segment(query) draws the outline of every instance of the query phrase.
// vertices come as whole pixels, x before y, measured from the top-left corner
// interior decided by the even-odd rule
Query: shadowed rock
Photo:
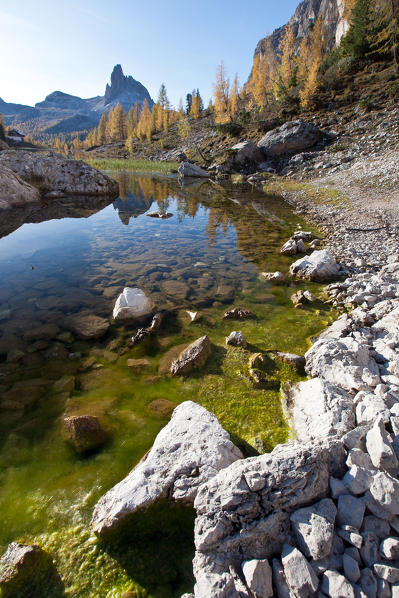
[[[138,510],[147,507],[158,498],[169,496],[174,500],[192,505],[199,486],[238,459],[243,458],[240,450],[231,442],[229,434],[221,427],[216,417],[198,404],[188,401],[178,406],[174,411],[171,420],[158,435],[152,448],[127,477],[106,493],[97,504],[93,513],[92,527],[99,536],[116,527],[119,522]]]
[[[27,597],[40,598],[44,596],[53,597],[58,597],[63,595],[63,585],[58,573],[53,563],[51,556],[37,545],[26,545],[13,542],[8,546],[6,551],[0,559],[0,584],[1,596],[5,598]]]

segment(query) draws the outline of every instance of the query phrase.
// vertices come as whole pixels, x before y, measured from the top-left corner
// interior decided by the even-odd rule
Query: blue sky
[[[32,105],[56,89],[85,98],[103,94],[113,66],[117,63],[121,64],[125,74],[131,74],[145,85],[155,99],[162,81],[166,84],[170,100],[175,105],[190,90],[198,87],[206,101],[210,97],[217,64],[223,59],[230,78],[237,72],[241,83],[245,81],[250,70],[254,48],[259,39],[287,21],[294,12],[299,0],[202,0],[197,2],[169,0],[136,1],[132,0],[0,0],[0,35],[2,50],[0,65],[0,97],[7,101]]]

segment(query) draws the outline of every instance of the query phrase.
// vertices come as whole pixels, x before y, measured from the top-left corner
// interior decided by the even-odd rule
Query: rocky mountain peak
[[[105,104],[113,104],[115,100],[123,101],[131,96],[137,96],[141,105],[144,98],[139,98],[139,96],[145,96],[148,92],[141,83],[137,81],[131,76],[125,76],[122,68],[120,64],[115,65],[111,74],[111,85],[107,84],[104,97]],[[147,100],[151,105],[152,101],[148,96]]]
[[[303,37],[307,37],[310,33],[316,20],[321,16],[324,22],[327,34],[327,42],[330,49],[338,45],[342,37],[348,29],[348,25],[344,17],[344,0],[303,0],[298,6],[293,16],[287,24],[275,30],[270,37],[273,49],[278,52],[279,45],[282,38],[288,25],[292,26],[297,41],[298,47]],[[263,55],[265,51],[265,42],[266,38],[259,41],[255,50],[255,55],[259,54]]]

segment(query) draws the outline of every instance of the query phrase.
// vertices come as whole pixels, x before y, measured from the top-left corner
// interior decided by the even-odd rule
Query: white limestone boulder
[[[159,433],[151,450],[125,478],[105,494],[98,502],[93,513],[92,524],[95,533],[101,535],[112,529],[130,514],[147,507],[160,497],[170,496],[173,500],[192,505],[199,486],[235,461],[242,458],[241,451],[231,442],[229,434],[223,429],[214,415],[194,402],[186,401],[176,408],[169,423]]]
[[[138,288],[125,287],[122,292],[116,300],[113,312],[113,318],[118,321],[139,319],[148,315],[154,311],[155,306],[152,300],[145,295],[144,291]]]
[[[339,266],[329,250],[325,249],[326,250],[318,250],[314,251],[308,256],[301,258],[293,263],[290,268],[290,274],[295,277],[318,282],[324,282],[333,280],[339,276]]]

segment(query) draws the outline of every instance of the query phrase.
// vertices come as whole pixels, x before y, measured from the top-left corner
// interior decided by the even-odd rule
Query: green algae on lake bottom
[[[290,433],[281,407],[280,382],[299,379],[297,371],[268,355],[265,366],[268,382],[264,389],[255,389],[249,374],[249,355],[273,349],[301,353],[308,348],[308,339],[332,321],[334,314],[322,301],[301,310],[294,309],[289,296],[298,288],[307,288],[319,295],[322,286],[293,282],[277,287],[259,278],[259,271],[287,270],[292,260],[279,254],[278,249],[297,227],[308,226],[277,197],[268,196],[246,187],[214,185],[205,181],[181,188],[174,179],[154,179],[121,172],[114,175],[120,182],[121,197],[112,205],[83,219],[68,206],[66,219],[26,225],[0,240],[0,405],[0,544],[4,549],[10,541],[36,542],[53,555],[68,596],[119,597],[123,591],[132,590],[137,596],[176,597],[193,587],[190,562],[193,554],[193,510],[161,503],[136,516],[122,536],[104,545],[90,531],[89,523],[94,503],[141,459],[168,418],[166,407],[190,399],[213,411],[247,455],[271,450],[275,444],[286,441]],[[125,285],[142,287],[169,314],[159,332],[132,349],[127,342],[137,328],[112,324],[102,340],[80,340],[64,327],[65,315],[82,311],[109,318],[116,297]],[[61,414],[95,414],[112,435],[101,450],[79,457],[63,439]],[[207,333],[212,343],[212,356],[203,369],[185,378],[171,378],[164,372],[174,347],[186,344]],[[255,318],[236,322],[222,319],[223,312],[235,303],[254,311]],[[248,349],[225,347],[225,337],[233,330],[241,330],[248,341]],[[145,217],[155,204],[173,213],[173,218],[162,222]],[[128,367],[127,360],[145,358],[149,364],[140,372]],[[185,310],[199,311],[202,317],[192,324]]]

